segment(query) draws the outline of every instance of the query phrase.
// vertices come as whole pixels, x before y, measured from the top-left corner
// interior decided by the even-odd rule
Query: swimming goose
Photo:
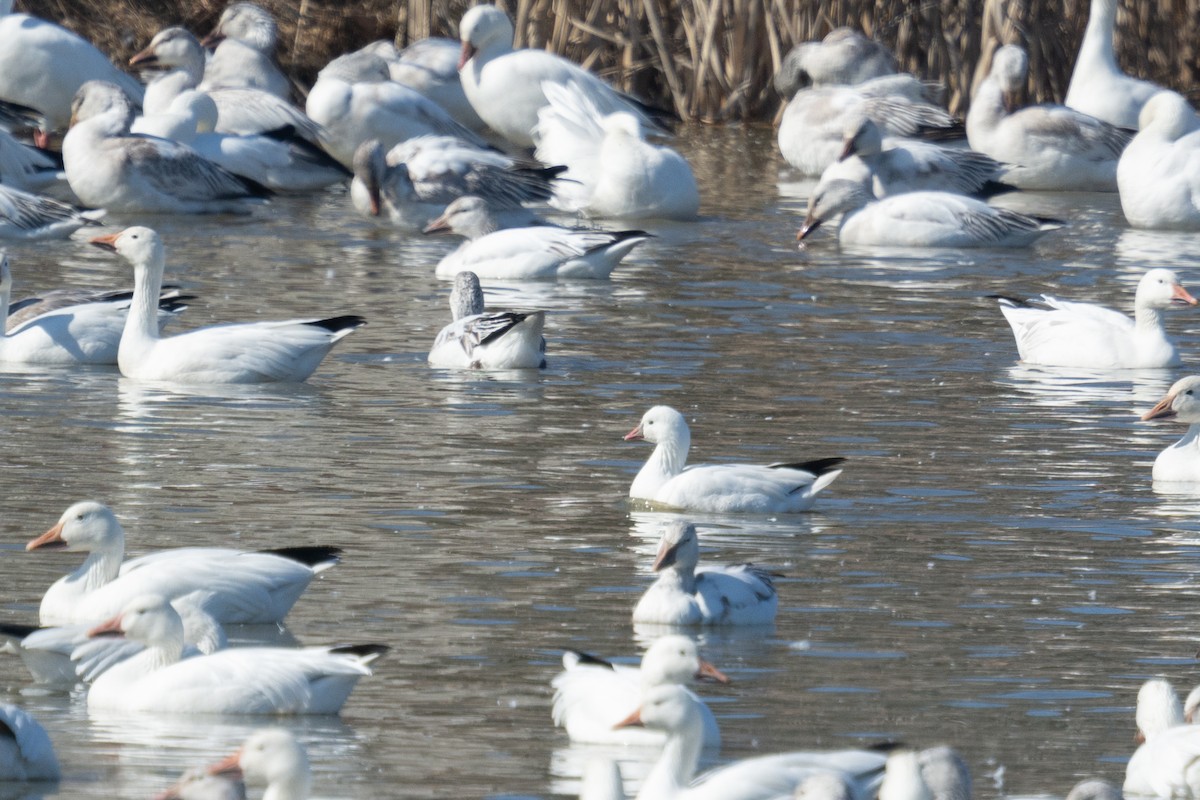
[[[534,155],[545,164],[566,164],[567,170],[556,191],[556,205],[562,209],[594,217],[632,218],[695,219],[699,208],[699,195],[694,176],[686,160],[676,150],[646,142],[639,118],[627,112],[603,113],[580,83],[572,80],[564,84],[546,81],[541,88],[548,103],[539,110],[534,136],[537,146]]]
[[[882,753],[859,750],[784,753],[741,760],[715,769],[693,781],[701,752],[703,725],[699,704],[681,685],[664,685],[648,690],[638,710],[622,721],[622,725],[641,725],[667,734],[667,742],[657,762],[643,782],[637,796],[641,800],[772,800],[790,796],[803,781],[817,774],[834,772],[848,785],[852,800],[868,800],[874,797],[883,775],[886,758]]]
[[[1182,438],[1162,451],[1155,460],[1152,475],[1154,481],[1200,483],[1200,376],[1191,376],[1182,379],[1173,384],[1166,396],[1142,416],[1142,420],[1161,419],[1174,419],[1190,425]]]
[[[129,133],[135,112],[128,98],[114,84],[92,81],[81,87],[74,103],[73,123],[63,142],[64,165],[70,187],[84,203],[113,211],[168,213],[246,213],[271,193],[265,187],[224,170],[184,144]]]
[[[785,107],[777,136],[779,148],[786,161],[803,174],[817,176],[836,160],[844,148],[845,130],[849,121],[868,117],[878,125],[885,135],[911,137],[952,131],[958,123],[943,109],[927,101],[925,85],[908,74],[881,77],[852,87],[831,86],[808,89],[798,92]]]
[[[338,647],[277,648],[273,647],[239,647],[184,658],[184,632],[179,615],[160,595],[148,594],[131,599],[118,615],[89,631],[90,636],[126,636],[147,646],[144,651],[106,670],[92,683],[87,696],[88,711],[107,709],[130,712],[149,711],[156,713],[338,714],[360,677],[372,674],[369,665],[389,648],[375,644]]]
[[[698,535],[694,525],[676,520],[663,533],[653,567],[660,576],[642,596],[633,611],[633,622],[666,625],[763,625],[771,623],[776,617],[778,599],[770,572],[748,564],[729,566],[705,566],[698,569],[699,555]]]
[[[151,592],[172,599],[198,592],[202,609],[220,623],[280,623],[316,574],[338,563],[340,550],[332,547],[301,547],[251,553],[227,548],[190,547],[167,549],[124,562],[125,532],[110,508],[95,501],[83,501],[68,508],[53,527],[27,544],[27,551],[75,549],[89,553],[81,566],[49,587],[42,599],[39,614],[43,626],[90,622],[114,616],[134,596]]]
[[[1071,76],[1064,105],[1121,128],[1137,129],[1140,109],[1162,86],[1128,76],[1117,65],[1113,44],[1113,38],[1118,0],[1091,0],[1087,26]]]
[[[29,714],[15,705],[2,703],[0,707],[0,783],[34,781],[57,781],[60,777],[60,768],[51,740],[43,727]]]
[[[278,33],[276,23],[271,14],[259,6],[252,3],[241,2],[230,5],[222,13],[216,26],[201,44],[206,47],[216,46],[205,66],[203,80],[199,86],[201,91],[225,88],[261,89],[286,101],[290,93],[290,81],[274,61]]]
[[[314,121],[323,126],[322,144],[330,154],[349,167],[359,146],[368,139],[378,139],[386,149],[417,136],[452,136],[481,148],[487,144],[476,134],[456,121],[438,105],[414,90],[391,81],[386,62],[371,53],[358,51],[337,58],[322,69],[306,101],[306,112]]]
[[[1016,247],[1028,245],[1049,231],[1063,227],[1058,221],[1035,218],[1006,209],[991,206],[984,202],[964,195],[941,191],[918,191],[889,196],[878,200],[864,184],[842,179],[819,183],[811,195],[806,218],[797,235],[798,242],[805,239],[824,223],[842,214],[837,236],[842,245],[877,247]]]
[[[639,667],[619,665],[582,653],[567,651],[563,656],[564,670],[552,678],[551,685],[555,689],[552,713],[555,725],[565,728],[571,741],[598,744],[637,745],[661,745],[665,739],[663,732],[633,727],[614,728],[615,724],[632,714],[649,688],[667,684],[686,684],[705,676],[725,684],[729,679],[711,664],[700,657],[696,643],[686,636],[668,635],[655,640],[644,654]],[[716,721],[707,705],[697,697],[703,722],[703,742],[705,747],[720,747],[720,734]]]
[[[1066,301],[1047,295],[1037,304],[1004,297],[999,298],[1002,313],[1012,328],[1021,360],[1031,364],[1108,369],[1138,369],[1171,367],[1180,364],[1177,348],[1166,335],[1162,311],[1177,306],[1194,306],[1198,301],[1181,286],[1175,272],[1157,267],[1147,272],[1139,282],[1134,299],[1134,318],[1095,304]]]
[[[542,334],[546,312],[519,313],[515,312],[485,312],[484,296],[478,277],[472,272],[464,271],[457,274],[449,300],[454,321],[440,331],[428,356],[429,364],[441,367],[502,370],[545,368],[545,340]]]
[[[886,46],[849,27],[840,27],[832,30],[822,40],[797,44],[788,52],[773,79],[774,88],[789,101],[799,90],[810,86],[853,85],[897,72],[896,59]]]
[[[311,770],[305,749],[288,730],[278,728],[258,730],[247,738],[241,748],[222,761],[209,767],[209,774],[237,780],[242,778],[248,786],[265,786],[264,800],[308,800],[311,788]]]
[[[1133,227],[1157,229],[1200,230],[1200,119],[1184,98],[1175,92],[1162,91],[1146,102],[1141,111],[1139,130],[1122,154],[1117,167],[1117,180],[1122,208],[1127,219]]]
[[[990,74],[975,93],[967,118],[967,134],[970,147],[1007,165],[1001,180],[1018,188],[1031,190],[1108,192],[1117,190],[1116,173],[1117,162],[1130,139],[1130,134],[1096,118],[1064,106],[1041,105],[1018,108],[1016,99],[1025,86],[1028,70],[1028,56],[1018,45],[1005,45],[994,53]]]
[[[151,301],[161,289],[166,253],[156,232],[146,227],[132,227],[118,233],[92,239],[90,243],[119,254],[133,265],[135,282],[133,305],[126,322],[118,354],[118,365],[123,376],[140,380],[192,383],[230,383],[299,382],[308,378],[336,343],[366,323],[358,316],[214,325],[163,338],[153,321]]]
[[[65,292],[46,301],[29,297],[10,305],[12,278],[7,254],[0,252],[0,309],[8,312],[8,318],[0,328],[0,363],[14,363],[56,365],[88,364],[116,364],[119,345],[131,302],[131,295],[127,292]],[[154,325],[163,325],[186,307],[186,298],[172,291],[160,294]]]
[[[442,259],[436,270],[437,277],[450,278],[465,270],[474,272],[482,279],[504,280],[587,279],[605,279],[633,248],[650,237],[645,231],[635,230],[611,232],[599,230],[572,229],[553,226],[540,226],[499,229],[496,219],[481,198],[470,196],[460,198],[449,205],[441,216],[425,228],[426,233],[450,232],[467,237],[468,241]]]
[[[117,84],[136,102],[140,102],[143,89],[136,79],[118,69],[93,45],[76,34],[54,23],[26,14],[12,13],[13,0],[0,0],[0,100],[32,108],[44,117],[51,130],[65,130],[69,124],[74,96],[80,87],[89,80],[103,80]]]
[[[494,131],[518,147],[530,148],[535,145],[533,131],[538,122],[538,111],[548,103],[543,86],[548,82],[563,85],[574,81],[603,115],[620,111],[632,114],[643,124],[657,132],[662,131],[641,103],[619,92],[582,67],[547,51],[536,49],[513,49],[514,27],[507,13],[493,5],[476,5],[463,15],[459,28],[462,47],[458,67],[463,89],[469,101],[482,120]]]
[[[821,174],[822,183],[839,178],[868,182],[875,197],[880,198],[892,195],[918,191],[942,191],[971,195],[982,191],[989,184],[997,181],[1002,165],[986,155],[965,148],[940,146],[934,143],[911,139],[887,139],[886,146],[880,127],[868,117],[847,118],[842,151],[837,161]]]
[[[31,241],[68,238],[73,232],[86,225],[95,225],[104,215],[103,211],[87,211],[51,198],[0,185],[0,239]]]
[[[397,226],[419,230],[442,213],[448,204],[461,197],[471,195],[484,199],[502,228],[535,224],[537,217],[521,204],[527,202],[545,202],[554,194],[550,183],[563,171],[561,167],[544,168],[532,162],[519,160],[493,150],[480,148],[452,137],[421,136],[399,143],[387,152],[378,138],[363,142],[355,153],[350,193],[353,206],[365,216],[382,218]]]
[[[1126,796],[1168,797],[1175,798],[1200,797],[1200,769],[1196,766],[1200,758],[1200,726],[1185,724],[1178,697],[1168,682],[1161,679],[1153,679],[1143,684],[1138,693],[1137,716],[1139,746],[1127,764],[1124,792]]]
[[[623,438],[627,441],[646,441],[656,445],[654,450],[633,481],[628,494],[631,498],[680,509],[718,513],[772,513],[805,511],[812,506],[816,495],[841,474],[842,458],[830,458],[800,463],[779,463],[765,466],[744,464],[685,466],[690,444],[690,432],[684,416],[669,406],[655,406],[646,412],[637,426]]]

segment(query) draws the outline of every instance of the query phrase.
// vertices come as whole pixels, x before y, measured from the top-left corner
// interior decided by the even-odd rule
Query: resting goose
[[[1113,38],[1118,0],[1091,0],[1088,21],[1068,87],[1064,105],[1118,127],[1130,129],[1138,129],[1139,113],[1144,104],[1162,88],[1153,83],[1128,76],[1117,65],[1113,44]]]
[[[372,674],[369,665],[389,648],[377,644],[337,647],[280,648],[272,647],[238,647],[184,658],[184,632],[178,613],[160,596],[151,594],[134,597],[118,615],[89,631],[90,636],[126,636],[145,645],[146,650],[106,670],[92,683],[86,699],[89,712],[103,709],[132,712],[216,714],[338,714],[360,677]]]
[[[872,247],[944,248],[949,247],[1026,247],[1048,232],[1063,227],[1059,221],[1031,217],[1011,210],[991,206],[984,202],[964,195],[942,191],[917,191],[888,196],[877,200],[865,183],[839,179],[819,183],[810,197],[807,216],[796,237],[798,241],[804,240],[823,224],[841,214],[838,238],[842,245]]]
[[[68,238],[73,232],[86,225],[95,225],[104,215],[104,211],[87,211],[51,198],[0,185],[0,239],[26,241],[35,241]]]
[[[1060,300],[1045,294],[1037,304],[1004,297],[999,298],[1001,310],[1012,329],[1021,360],[1031,364],[1106,369],[1142,369],[1171,367],[1180,364],[1177,348],[1166,335],[1162,311],[1175,306],[1194,306],[1198,301],[1182,287],[1175,273],[1168,269],[1158,268],[1148,271],[1140,280],[1135,294],[1133,319],[1117,311],[1093,304]]]
[[[43,727],[29,714],[15,705],[2,703],[0,707],[0,783],[19,782],[57,781],[60,777],[60,768],[51,740]]]
[[[646,412],[637,426],[623,438],[627,441],[645,441],[656,445],[654,450],[633,481],[628,494],[631,498],[673,508],[714,513],[773,513],[805,511],[812,506],[816,495],[840,475],[843,458],[829,458],[800,463],[781,463],[763,466],[744,464],[685,466],[690,444],[690,432],[684,416],[669,406],[655,406]]]
[[[366,323],[358,316],[264,322],[235,323],[205,327],[170,337],[161,337],[153,321],[151,301],[160,292],[166,255],[156,231],[143,227],[132,227],[118,233],[92,239],[90,243],[119,254],[133,265],[135,281],[133,305],[126,322],[118,354],[118,365],[123,375],[139,380],[205,384],[225,384],[303,381],[309,377],[336,343]]]
[[[1185,423],[1189,426],[1183,437],[1160,453],[1154,463],[1152,477],[1154,481],[1200,483],[1200,376],[1190,376],[1182,379],[1173,384],[1166,396],[1142,416],[1142,420],[1161,419],[1172,419]]]
[[[224,88],[237,88],[263,90],[286,101],[290,93],[290,81],[274,61],[278,33],[275,21],[269,12],[252,3],[241,2],[230,5],[223,11],[215,28],[202,42],[205,47],[217,46],[204,67],[204,76],[199,88],[203,91]]]
[[[1200,231],[1200,119],[1184,98],[1175,92],[1164,91],[1157,94],[1142,106],[1139,130],[1122,154],[1117,167],[1117,180],[1123,212],[1131,225],[1138,228]]]
[[[700,657],[697,646],[689,637],[678,635],[667,635],[655,640],[644,654],[639,667],[619,665],[577,651],[567,651],[563,656],[564,671],[557,674],[550,683],[555,690],[552,713],[555,725],[565,728],[571,741],[584,743],[647,746],[662,744],[665,739],[663,732],[639,728],[614,726],[634,711],[647,691],[659,685],[686,684],[704,676],[725,684],[729,679],[711,664]],[[703,742],[705,747],[720,747],[720,734],[716,721],[708,707],[698,698],[703,724]]]
[[[970,147],[1007,165],[1001,180],[1018,188],[1027,190],[1112,192],[1117,190],[1116,174],[1117,162],[1130,139],[1130,134],[1096,118],[1064,106],[1042,105],[1019,108],[1015,102],[1025,86],[1028,70],[1028,56],[1018,45],[1007,45],[995,51],[990,72],[975,94],[965,123]]]
[[[28,551],[74,549],[88,552],[82,565],[50,587],[42,598],[39,616],[43,626],[92,622],[113,616],[133,597],[151,592],[173,600],[197,592],[199,606],[219,623],[280,623],[316,574],[338,563],[340,550],[333,547],[301,547],[251,553],[227,548],[174,547],[124,562],[125,532],[110,508],[95,501],[83,501],[68,508],[53,527],[26,545]]]
[[[457,274],[449,299],[454,321],[440,331],[428,356],[429,364],[441,367],[500,370],[545,368],[545,340],[542,334],[545,317],[545,311],[528,313],[508,312],[485,312],[484,296],[478,277],[472,272],[464,271]]]
[[[647,113],[645,106],[622,94],[582,67],[547,51],[536,49],[513,49],[514,28],[505,11],[492,5],[476,5],[463,15],[459,28],[462,49],[458,65],[462,86],[467,98],[482,120],[494,131],[518,147],[531,149],[535,144],[533,132],[538,122],[538,111],[548,103],[543,87],[547,82],[562,85],[575,82],[602,114],[628,112],[656,131],[661,130]]]
[[[461,46],[456,39],[429,37],[412,43],[399,51],[391,41],[376,42],[363,48],[381,57],[387,62],[391,80],[415,90],[439,105],[461,124],[486,137],[487,128],[467,99],[459,77],[458,64]]]
[[[582,85],[574,81],[563,84],[547,81],[541,86],[548,103],[539,110],[534,136],[537,145],[535,155],[542,163],[566,165],[567,169],[556,191],[556,205],[565,210],[593,217],[693,220],[698,213],[700,199],[694,176],[686,160],[672,148],[647,143],[638,117],[627,112],[603,113]]]
[[[1179,700],[1170,684],[1163,679],[1151,679],[1139,689],[1136,715],[1138,727],[1137,739],[1141,744],[1127,763],[1124,793],[1128,796],[1183,798],[1200,796],[1200,770],[1196,767],[1200,756],[1200,726],[1185,724]]]
[[[499,224],[482,198],[468,196],[457,199],[446,208],[443,214],[424,228],[426,233],[452,232],[469,239],[439,262],[436,271],[437,277],[450,278],[465,270],[474,272],[484,280],[605,279],[631,250],[651,236],[640,230],[615,231],[572,229],[548,225],[499,229]]]
[[[840,27],[832,30],[821,41],[803,42],[791,48],[772,80],[776,91],[789,101],[800,90],[810,86],[855,85],[876,78],[896,73],[897,67],[895,57],[886,46],[849,27]]]
[[[633,611],[633,623],[672,625],[765,625],[774,621],[778,606],[778,598],[769,571],[750,565],[696,567],[699,561],[698,535],[694,525],[676,520],[664,531],[652,569],[660,576],[642,596]]]
[[[311,789],[311,770],[305,749],[288,730],[278,728],[270,728],[257,731],[247,738],[241,748],[222,761],[209,767],[208,774],[243,781],[250,786],[265,786],[264,800],[307,800]]]

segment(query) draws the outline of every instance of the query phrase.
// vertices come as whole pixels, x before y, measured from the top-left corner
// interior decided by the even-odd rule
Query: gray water
[[[703,651],[734,683],[704,689],[723,727],[725,760],[781,750],[859,746],[883,739],[960,747],[975,773],[977,796],[1066,791],[1081,776],[1121,780],[1134,733],[1132,705],[1141,680],[1163,674],[1185,691],[1196,681],[1196,571],[1200,561],[1200,492],[1176,494],[1149,481],[1153,456],[1183,431],[1137,420],[1186,370],[1088,375],[1022,366],[991,294],[1055,293],[1129,309],[1135,282],[1148,266],[1175,266],[1185,284],[1200,283],[1200,236],[1129,231],[1115,195],[1038,195],[1006,202],[1071,221],[1032,249],[848,254],[823,230],[803,252],[794,245],[808,190],[785,171],[769,130],[698,128],[679,140],[702,185],[703,220],[663,226],[608,281],[487,286],[492,307],[547,308],[548,369],[539,373],[471,374],[429,369],[424,356],[447,316],[448,283],[433,278],[434,264],[454,243],[378,228],[354,215],[343,190],[277,201],[249,218],[113,218],[158,228],[168,246],[168,277],[200,297],[176,329],[229,320],[362,313],[371,323],[344,341],[305,386],[189,391],[135,385],[108,369],[10,371],[0,375],[0,470],[4,515],[0,554],[0,619],[33,622],[41,592],[81,557],[22,552],[71,502],[94,497],[112,505],[126,526],[131,554],[191,544],[260,548],[321,543],[345,547],[344,562],[315,581],[287,620],[296,643],[385,642],[394,648],[352,695],[340,718],[284,720],[309,747],[319,797],[552,797],[573,792],[570,774],[587,755],[550,723],[550,682],[565,646],[634,660],[648,639],[630,626],[630,610],[645,585],[662,515],[630,508],[624,496],[649,447],[621,441],[651,404],[679,407],[693,424],[692,463],[848,457],[847,469],[808,514],[783,517],[697,517],[706,560],[753,561],[779,571],[780,610],[775,628],[702,632]],[[230,753],[262,719],[88,717],[82,697],[33,692],[16,658],[1,658],[0,700],[21,703],[48,727],[67,773],[57,797],[152,797],[184,770]],[[124,286],[130,268],[78,237],[68,242],[10,247],[17,290],[67,285]],[[1200,348],[1200,318],[1184,310],[1167,319],[1187,359]],[[621,758],[647,763],[655,754],[628,751]]]

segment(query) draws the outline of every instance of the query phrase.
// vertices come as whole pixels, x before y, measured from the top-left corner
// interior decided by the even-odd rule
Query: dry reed
[[[795,43],[823,37],[832,28],[847,24],[861,29],[892,47],[904,69],[943,84],[951,111],[965,113],[973,86],[984,75],[997,45],[1018,42],[1030,49],[1032,99],[1039,101],[1062,100],[1087,19],[1087,0],[922,0],[824,0],[508,0],[497,3],[515,18],[518,46],[545,47],[591,68],[624,89],[678,113],[683,119],[716,121],[770,118],[779,105],[769,79]],[[472,0],[411,0],[405,3],[379,0],[259,0],[280,21],[280,62],[302,85],[307,85],[330,58],[379,38],[394,38],[400,46],[429,35],[455,36],[459,17]],[[1117,19],[1118,60],[1127,72],[1185,92],[1200,85],[1200,0],[1123,0]],[[18,8],[60,22],[84,35],[122,63],[166,25],[182,24],[202,35],[211,29],[226,3],[222,0],[23,0]]]

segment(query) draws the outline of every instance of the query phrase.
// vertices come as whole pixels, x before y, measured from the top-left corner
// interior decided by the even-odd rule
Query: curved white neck
[[[630,497],[652,499],[659,488],[673,477],[683,471],[690,446],[690,439],[686,437],[677,442],[665,441],[659,442],[635,478],[630,490]]]
[[[1113,38],[1118,0],[1092,0],[1088,21],[1075,67],[1074,72],[1100,67],[1104,67],[1112,71],[1117,70],[1113,44]]]
[[[697,769],[703,744],[703,728],[698,712],[693,709],[688,716],[688,723],[682,726],[680,730],[670,732],[657,762],[647,775],[637,796],[638,800],[660,800],[665,797],[672,797],[689,785]]]

